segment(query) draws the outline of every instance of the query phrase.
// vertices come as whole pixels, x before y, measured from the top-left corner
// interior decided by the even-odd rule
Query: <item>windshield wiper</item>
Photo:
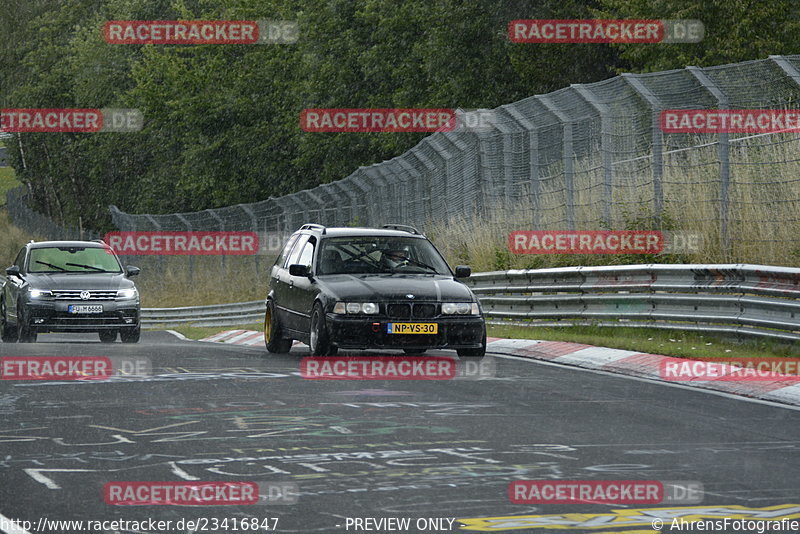
[[[52,268],[55,269],[66,272],[67,271],[65,268],[42,261],[36,260],[36,263],[44,265]]]
[[[65,263],[65,265],[70,266],[80,267],[88,269],[92,269],[99,272],[111,272],[113,271],[108,271],[104,269],[89,265],[83,264],[69,263]]]
[[[425,263],[409,258],[404,258],[404,261],[421,267],[426,268],[434,272],[435,274],[439,274],[437,269]]]

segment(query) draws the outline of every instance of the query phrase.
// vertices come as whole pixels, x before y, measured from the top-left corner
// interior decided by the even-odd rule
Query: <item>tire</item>
[[[141,328],[139,324],[135,328],[125,329],[120,330],[120,338],[121,342],[126,343],[138,343],[140,339]]]
[[[5,343],[15,343],[18,339],[18,333],[16,325],[11,325],[7,322],[5,302],[3,300],[0,304],[0,338]]]
[[[456,350],[459,357],[465,357],[484,358],[486,351],[486,334],[484,329],[484,332],[481,347],[477,348],[460,349]]]
[[[274,354],[285,354],[290,352],[293,340],[282,337],[282,331],[274,307],[274,302],[270,299],[266,304],[266,308],[264,324],[264,338],[267,351]]]
[[[315,304],[312,312],[309,337],[310,337],[309,345],[312,356],[332,356],[337,353],[338,348],[331,345],[324,312],[320,304]]]
[[[425,353],[427,349],[406,348],[408,349],[403,349],[403,351],[407,354],[415,355],[418,354],[423,354]]]
[[[117,335],[117,330],[101,330],[99,333],[100,342],[105,343],[112,343],[116,341]]]
[[[31,330],[30,326],[24,323],[19,326],[19,335],[18,342],[23,343],[36,343],[38,335],[37,332]]]

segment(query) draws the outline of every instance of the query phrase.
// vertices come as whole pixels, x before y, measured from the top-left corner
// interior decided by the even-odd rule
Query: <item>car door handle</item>
[[[290,288],[293,288],[294,281],[292,280],[290,280],[289,285]]]

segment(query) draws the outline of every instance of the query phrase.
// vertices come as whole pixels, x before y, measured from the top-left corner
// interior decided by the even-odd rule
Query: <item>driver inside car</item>
[[[408,264],[408,251],[401,247],[391,247],[385,251],[384,251],[381,259],[384,265],[393,270],[397,268]]]

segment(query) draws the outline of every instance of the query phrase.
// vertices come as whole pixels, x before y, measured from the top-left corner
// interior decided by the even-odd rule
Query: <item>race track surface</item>
[[[89,532],[191,532],[184,521],[206,518],[204,532],[254,532],[232,528],[234,519],[254,518],[278,532],[452,532],[460,530],[534,532],[653,532],[648,518],[667,514],[653,510],[670,508],[669,517],[800,517],[800,413],[795,409],[517,358],[486,356],[490,377],[448,380],[307,380],[299,376],[300,362],[308,348],[296,346],[288,356],[267,355],[263,348],[183,341],[165,332],[145,332],[139,345],[101,344],[94,335],[42,335],[36,344],[0,344],[0,356],[120,356],[145,360],[153,367],[150,376],[68,381],[0,380],[0,526],[5,533],[25,533],[5,519],[32,521],[30,532],[59,532],[41,520],[171,520],[171,530],[119,528]],[[701,503],[680,505],[512,504],[508,494],[509,482],[530,479],[699,481],[706,492]],[[227,506],[111,505],[104,502],[103,485],[117,481],[252,481],[264,488],[297,488],[296,502]],[[364,518],[398,518],[410,524],[367,522]],[[426,355],[456,357],[452,351],[431,351]],[[75,525],[61,532],[80,532]]]

